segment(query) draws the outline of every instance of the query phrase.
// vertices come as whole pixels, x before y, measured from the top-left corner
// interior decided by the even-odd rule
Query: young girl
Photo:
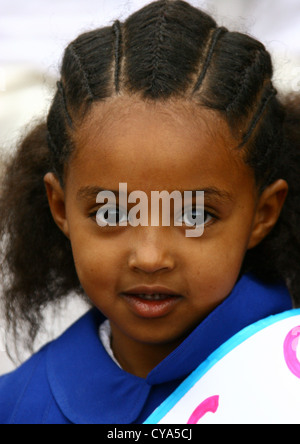
[[[300,109],[298,97],[279,98],[272,82],[272,65],[270,56],[262,44],[246,35],[218,27],[211,17],[183,1],[160,0],[149,4],[129,17],[126,22],[82,34],[66,48],[56,93],[46,122],[39,125],[26,137],[11,160],[3,180],[0,207],[0,230],[3,247],[2,268],[3,298],[8,326],[15,335],[32,343],[41,325],[43,308],[50,302],[59,301],[72,291],[91,301],[93,308],[56,340],[49,343],[15,371],[0,378],[0,423],[142,423],[210,353],[244,327],[266,317],[292,308],[300,299],[299,196],[299,173]],[[182,213],[183,226],[121,225],[129,217],[119,203],[121,198],[117,193],[120,183],[127,183],[128,193],[140,189],[150,198],[151,191],[204,190],[204,234],[200,237],[187,237],[185,233],[191,215],[201,211],[194,204]],[[116,193],[117,205],[109,211],[118,218],[116,226],[100,227],[97,221],[103,216],[97,196],[102,189]]]

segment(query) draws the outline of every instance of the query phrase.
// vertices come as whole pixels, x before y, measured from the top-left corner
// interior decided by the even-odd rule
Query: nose
[[[162,227],[151,227],[139,227],[139,233],[136,233],[135,239],[132,243],[128,261],[129,268],[134,271],[140,271],[146,273],[155,273],[161,271],[172,271],[176,266],[176,261],[174,249],[163,231]]]

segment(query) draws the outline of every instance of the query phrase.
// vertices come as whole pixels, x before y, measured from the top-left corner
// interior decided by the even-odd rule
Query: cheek
[[[240,237],[236,234],[225,233],[224,229],[224,233],[214,234],[214,236],[201,241],[191,249],[189,249],[189,257],[193,257],[193,264],[198,264],[198,268],[216,275],[222,275],[226,270],[238,267],[241,263],[246,252],[247,236]]]
[[[71,239],[74,261],[79,280],[88,295],[96,289],[99,291],[99,287],[103,289],[111,282],[114,271],[117,267],[116,262],[117,255],[113,254],[113,250],[105,245],[105,242],[99,242],[99,239],[93,237],[85,236],[83,240],[78,236]]]
[[[189,281],[193,283],[194,287],[203,289],[212,299],[221,300],[229,295],[239,275],[242,264],[246,251],[246,240],[247,236],[239,237],[228,234],[227,235],[217,236],[213,239],[207,239],[193,248],[193,251],[189,250],[189,257],[193,257],[193,261],[188,268]]]
[[[234,287],[239,275],[240,267],[236,261],[230,261],[221,254],[217,260],[207,263],[203,266],[201,265],[195,266],[190,270],[189,289],[192,296],[192,301],[195,312],[200,311],[206,315],[226,299]]]

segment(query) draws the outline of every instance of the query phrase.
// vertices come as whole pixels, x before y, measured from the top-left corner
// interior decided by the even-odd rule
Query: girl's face
[[[113,337],[150,345],[179,344],[193,328],[229,295],[237,280],[246,251],[257,244],[270,230],[276,221],[283,203],[286,190],[285,181],[278,181],[274,189],[269,188],[258,198],[252,170],[243,161],[241,155],[234,148],[239,144],[231,136],[226,124],[213,112],[201,109],[193,103],[180,100],[166,103],[146,103],[137,99],[120,97],[95,105],[89,118],[75,135],[76,151],[67,169],[64,193],[50,172],[45,178],[50,207],[55,221],[71,241],[75,264],[80,282],[88,297],[111,322]],[[186,226],[110,226],[102,228],[96,222],[96,213],[100,206],[96,201],[97,193],[102,190],[119,190],[119,183],[127,183],[128,194],[136,190],[144,191],[151,202],[151,191],[204,191],[204,201],[206,213],[204,234],[200,237],[186,237]]]

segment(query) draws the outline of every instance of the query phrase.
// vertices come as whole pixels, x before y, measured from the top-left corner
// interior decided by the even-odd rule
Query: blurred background
[[[151,2],[146,0],[41,0],[0,0],[0,158],[14,151],[17,139],[37,120],[46,116],[54,92],[55,84],[59,77],[59,69],[63,51],[67,44],[81,33],[101,26],[110,25],[117,19],[124,21],[128,15]],[[227,26],[232,30],[246,32],[263,42],[272,55],[275,69],[274,82],[277,88],[283,92],[300,91],[300,0],[189,0],[190,4],[201,8],[214,16],[220,26]],[[56,336],[88,309],[83,302],[76,299],[67,302],[65,308],[59,316],[49,312],[49,321],[44,334],[40,338],[40,344]],[[0,317],[0,375],[14,368],[14,364],[9,360],[4,350],[3,338],[5,333],[4,325]]]

